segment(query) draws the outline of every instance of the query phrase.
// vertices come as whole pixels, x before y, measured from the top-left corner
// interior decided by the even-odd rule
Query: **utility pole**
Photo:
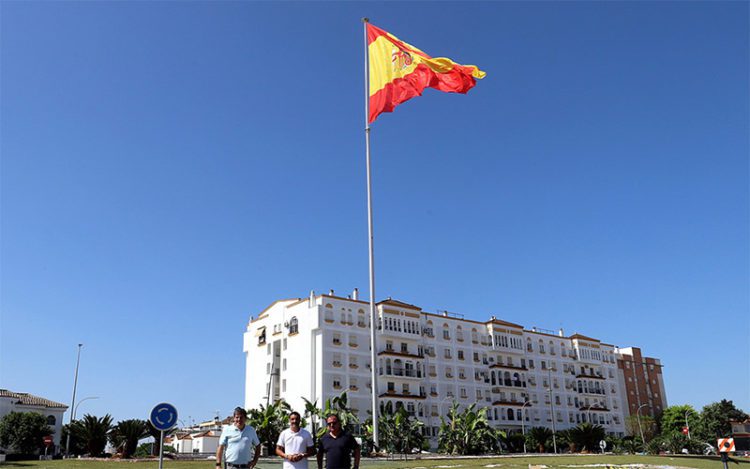
[[[77,383],[80,360],[81,349],[83,344],[79,343],[78,346],[76,367],[75,370],[74,384],[72,398],[70,419],[69,420],[69,426],[67,434],[66,445],[66,457],[69,457],[69,452],[70,440],[72,429],[72,425],[75,412],[75,400],[77,387]]]

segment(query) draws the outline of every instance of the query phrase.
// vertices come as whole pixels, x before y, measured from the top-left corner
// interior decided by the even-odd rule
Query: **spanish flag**
[[[476,78],[483,79],[486,73],[471,65],[460,65],[447,58],[433,58],[416,48],[402,41],[385,31],[367,23],[367,33],[369,64],[369,122],[372,123],[382,112],[391,112],[400,104],[416,96],[420,96],[425,88],[433,88],[445,92],[466,93],[476,85]]]

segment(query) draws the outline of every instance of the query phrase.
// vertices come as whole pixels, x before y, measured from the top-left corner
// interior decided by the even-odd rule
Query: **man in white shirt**
[[[313,440],[311,435],[307,430],[300,428],[301,418],[300,414],[295,411],[290,414],[289,419],[290,428],[283,430],[280,435],[277,443],[276,454],[284,459],[283,464],[283,469],[308,469],[308,465],[307,458],[316,454]]]

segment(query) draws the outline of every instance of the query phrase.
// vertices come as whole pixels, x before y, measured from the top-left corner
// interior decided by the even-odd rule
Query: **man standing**
[[[277,443],[276,454],[284,459],[283,465],[283,469],[307,469],[308,465],[307,458],[316,454],[313,441],[311,434],[307,430],[300,428],[301,418],[300,414],[295,411],[290,414],[289,419],[290,428],[283,430],[280,435]]]
[[[226,426],[222,431],[216,455],[216,465],[217,469],[222,469],[222,456],[224,456],[224,460],[228,469],[251,469],[256,465],[260,454],[260,442],[255,430],[252,426],[246,425],[247,413],[244,408],[236,407],[233,413],[233,425]]]
[[[317,455],[317,463],[318,469],[322,469],[323,456],[325,453],[326,463],[326,469],[359,469],[360,459],[360,446],[351,434],[342,430],[338,415],[332,414],[326,418],[328,431],[321,439],[319,443],[319,449]],[[354,463],[352,467],[351,463],[352,452],[354,455]]]

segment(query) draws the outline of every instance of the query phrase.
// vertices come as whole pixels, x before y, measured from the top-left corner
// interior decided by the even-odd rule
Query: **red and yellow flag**
[[[385,31],[367,23],[368,52],[369,56],[369,122],[372,123],[382,112],[391,112],[400,104],[416,96],[420,96],[425,88],[433,88],[445,92],[466,93],[476,85],[476,78],[483,79],[486,73],[471,65],[460,65],[447,58],[433,58],[416,48],[402,41]]]

